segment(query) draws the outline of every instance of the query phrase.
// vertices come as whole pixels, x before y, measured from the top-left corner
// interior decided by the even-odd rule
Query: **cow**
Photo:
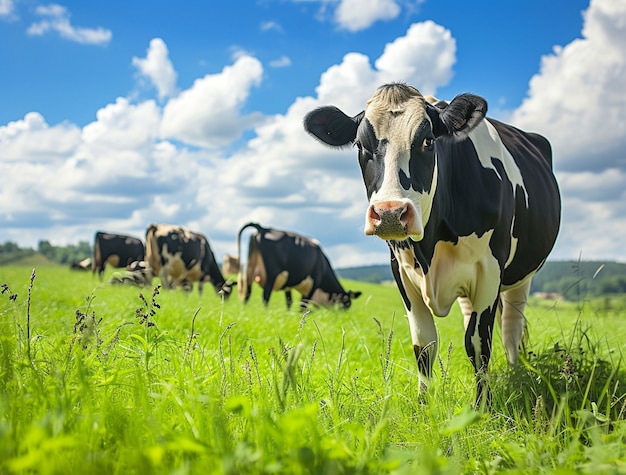
[[[192,231],[185,227],[166,224],[152,224],[147,227],[146,236],[146,261],[154,276],[159,276],[164,288],[170,288],[181,287],[186,290],[191,290],[194,282],[198,282],[198,292],[202,293],[204,283],[208,281],[212,283],[217,293],[227,299],[232,291],[232,283],[227,283],[219,269],[212,250],[207,239],[203,234]]]
[[[521,343],[526,331],[525,310],[532,277],[546,260],[554,245],[560,226],[561,203],[558,185],[553,172],[551,146],[546,138],[486,117],[487,103],[484,98],[471,94],[460,94],[449,103],[424,96],[416,89],[403,83],[381,85],[367,102],[363,111],[352,118],[334,106],[323,106],[308,113],[304,119],[304,129],[315,138],[334,148],[355,145],[369,203],[365,216],[364,234],[385,239],[390,251],[391,268],[406,310],[420,378],[420,387],[424,387],[430,378],[438,346],[438,339],[433,316],[446,316],[457,298],[464,316],[466,353],[473,366],[476,379],[476,405],[489,404],[491,395],[486,376],[491,353],[494,320],[501,324],[503,345],[510,365],[516,364]]]
[[[352,300],[360,296],[361,291],[345,291],[335,274],[328,259],[317,241],[291,232],[263,227],[257,223],[250,222],[241,227],[237,236],[238,259],[240,259],[240,242],[243,231],[250,227],[255,228],[257,232],[250,236],[248,258],[245,273],[241,265],[238,279],[240,297],[246,302],[250,299],[252,283],[257,282],[263,289],[263,303],[268,305],[272,291],[284,290],[286,296],[287,308],[291,309],[292,301],[291,289],[296,289],[301,295],[301,308],[305,308],[311,303],[321,306],[332,306],[336,304],[345,309],[350,308]]]
[[[98,273],[99,278],[102,279],[106,264],[108,264],[116,268],[124,268],[132,262],[143,260],[145,256],[145,251],[143,242],[137,238],[120,234],[115,234],[98,231],[95,235],[94,248],[93,253],[92,274]]]

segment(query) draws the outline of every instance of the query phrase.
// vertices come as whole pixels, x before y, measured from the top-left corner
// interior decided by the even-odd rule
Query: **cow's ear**
[[[461,94],[453,99],[448,106],[443,109],[439,115],[441,121],[449,133],[458,139],[462,139],[483,120],[487,112],[487,101],[482,97],[470,94]]]
[[[304,127],[307,132],[325,144],[335,147],[341,147],[349,145],[353,142],[356,137],[357,128],[363,116],[363,112],[354,117],[350,117],[336,107],[332,106],[326,106],[314,110],[306,115],[303,122]]]

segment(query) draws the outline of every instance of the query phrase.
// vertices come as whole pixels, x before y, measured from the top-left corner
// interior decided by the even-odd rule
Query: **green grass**
[[[30,267],[0,267],[0,284],[7,284],[0,298],[0,473],[229,473],[329,473],[626,473],[625,379],[620,349],[626,339],[624,300],[569,303],[532,300],[529,307],[530,342],[522,365],[509,369],[496,333],[490,375],[494,396],[492,411],[478,413],[471,409],[476,389],[464,348],[462,318],[456,306],[449,317],[437,320],[441,352],[428,392],[419,394],[416,363],[400,298],[395,287],[345,281],[346,287],[364,292],[349,311],[320,309],[307,313],[286,310],[282,293],[274,294],[267,309],[262,305],[260,288],[254,288],[251,300],[245,307],[234,297],[223,303],[209,284],[203,294],[108,285],[90,275],[58,267],[38,267],[33,277]]]

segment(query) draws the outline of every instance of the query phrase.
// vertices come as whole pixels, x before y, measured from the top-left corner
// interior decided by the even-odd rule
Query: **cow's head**
[[[342,309],[346,309],[351,308],[352,300],[357,298],[363,293],[360,291],[353,291],[349,290],[344,292],[337,293],[324,291],[319,288],[315,290],[308,303],[312,303],[315,305],[328,307],[337,306]]]
[[[352,144],[358,148],[358,157],[370,204],[366,213],[364,234],[377,236],[386,240],[403,240],[409,237],[416,241],[421,240],[430,214],[437,183],[437,146],[439,140],[463,140],[484,117],[487,109],[487,103],[483,98],[468,94],[459,95],[448,105],[441,102],[433,104],[426,100],[418,90],[404,84],[395,83],[381,86],[369,100],[364,111],[352,118],[334,106],[321,107],[309,113],[304,120],[305,130],[324,143],[333,147],[342,147]]]

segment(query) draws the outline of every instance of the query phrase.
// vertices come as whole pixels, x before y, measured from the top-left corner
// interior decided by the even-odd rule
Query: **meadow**
[[[364,292],[349,309],[286,310],[283,293],[274,293],[268,307],[262,305],[260,288],[254,288],[250,302],[244,306],[235,296],[224,302],[208,284],[203,292],[164,291],[157,286],[141,288],[108,284],[113,271],[107,271],[103,283],[91,275],[55,266],[3,266],[0,275],[0,474],[114,473],[128,474],[293,474],[626,473],[626,379],[621,349],[626,339],[626,298],[618,297],[589,301],[582,294],[576,303],[531,299],[527,312],[530,336],[521,364],[509,369],[496,329],[490,377],[493,394],[492,408],[474,411],[475,382],[463,343],[463,319],[457,306],[447,318],[437,319],[441,348],[433,379],[427,391],[419,392],[416,362],[401,301],[395,286],[343,281],[344,287]]]

